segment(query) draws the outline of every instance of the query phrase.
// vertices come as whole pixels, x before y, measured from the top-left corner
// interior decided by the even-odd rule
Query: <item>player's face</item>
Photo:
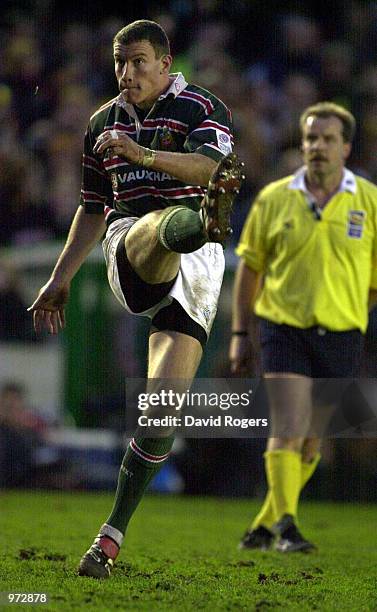
[[[304,161],[307,166],[309,171],[316,174],[329,175],[341,171],[348,156],[351,150],[351,144],[343,141],[343,127],[342,123],[337,117],[321,118],[309,116],[303,129],[302,148]]]
[[[154,50],[149,41],[144,40],[139,42],[135,42],[128,45],[124,45],[118,42],[114,44],[114,50],[115,72],[119,88],[126,102],[136,105],[142,109],[146,109],[150,108],[160,95],[167,87],[169,83],[169,71],[172,60],[171,56],[167,55],[157,58]]]

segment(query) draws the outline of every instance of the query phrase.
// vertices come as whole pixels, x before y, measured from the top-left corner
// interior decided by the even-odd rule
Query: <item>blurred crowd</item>
[[[373,181],[377,181],[377,8],[376,2],[334,0],[330,5],[322,2],[265,2],[261,0],[181,0],[112,2],[110,11],[98,0],[80,6],[68,0],[61,6],[54,0],[3,0],[0,21],[1,52],[0,57],[0,247],[35,245],[45,241],[65,238],[79,198],[83,136],[90,116],[100,105],[117,94],[112,55],[112,38],[119,29],[135,19],[146,18],[158,21],[166,30],[172,44],[173,72],[182,71],[187,80],[209,89],[221,98],[232,110],[237,152],[245,163],[246,177],[233,221],[235,242],[239,235],[252,198],[266,183],[295,171],[301,164],[298,118],[306,106],[324,99],[341,103],[355,114],[358,129],[349,168]],[[25,401],[24,390],[16,384],[6,383],[0,391],[0,487],[26,483],[47,482],[51,486],[61,486],[62,470],[57,462],[58,484],[46,479],[45,466],[50,469],[57,457],[46,457],[47,433],[51,425],[32,415]],[[0,341],[35,340],[15,268],[0,260]],[[377,321],[377,315],[370,322],[365,370],[367,376],[376,376],[375,344]],[[370,448],[358,462],[368,467],[370,478],[364,487],[375,486],[375,464],[369,466]],[[253,447],[231,447],[249,464],[259,451]],[[260,477],[253,482],[245,482],[240,493],[250,492]],[[127,359],[128,375],[136,375],[130,367],[130,356],[136,352],[130,349]],[[346,456],[355,457],[355,450],[338,458],[338,463],[344,465]],[[119,334],[118,342],[123,341],[128,332]],[[195,477],[198,482],[206,476],[198,472]],[[220,456],[214,444],[214,461]]]
[[[48,432],[52,424],[37,410],[29,405],[26,390],[22,384],[15,380],[7,380],[0,386],[0,488],[15,486],[30,486],[45,483],[51,486],[56,475],[56,467],[60,468],[57,452],[51,447],[48,441]]]
[[[160,21],[171,39],[175,71],[182,71],[187,79],[211,90],[227,103],[233,113],[237,150],[246,165],[247,182],[244,186],[235,222],[237,238],[251,198],[261,186],[296,169],[300,164],[298,117],[306,105],[327,98],[343,104],[355,114],[358,122],[358,133],[350,165],[355,171],[377,181],[377,163],[375,154],[377,139],[377,4],[372,2],[333,3],[331,19],[325,19],[307,2],[302,4],[300,13],[289,11],[289,3],[277,11],[246,0],[235,0],[230,7],[217,0],[167,0],[163,3],[128,3],[126,15],[121,5],[112,4],[112,14],[100,15],[97,3],[93,4],[92,20],[88,19],[85,9],[59,12],[55,0],[40,0],[36,3],[6,2],[0,25],[2,48],[0,61],[0,246],[25,245],[65,236],[78,202],[83,134],[90,115],[102,103],[117,94],[112,61],[112,36],[126,23],[138,18],[149,18]]]

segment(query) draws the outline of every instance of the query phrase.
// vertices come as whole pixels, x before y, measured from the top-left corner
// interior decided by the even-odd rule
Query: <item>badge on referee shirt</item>
[[[361,238],[363,233],[364,228],[364,224],[366,217],[366,212],[358,210],[350,210],[348,214],[347,233],[348,236],[354,238]]]

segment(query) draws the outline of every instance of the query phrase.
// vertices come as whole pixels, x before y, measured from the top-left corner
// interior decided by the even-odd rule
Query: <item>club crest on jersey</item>
[[[171,132],[167,126],[162,127],[164,128],[158,128],[151,144],[151,147],[158,150],[173,151],[173,152],[177,150],[177,146],[173,136]]]
[[[364,228],[364,224],[366,217],[366,212],[358,210],[350,210],[348,214],[347,229],[347,236],[354,238],[361,238],[363,233]]]

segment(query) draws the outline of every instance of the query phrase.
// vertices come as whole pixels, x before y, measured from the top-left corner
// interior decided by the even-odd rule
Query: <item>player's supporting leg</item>
[[[230,215],[234,198],[237,194],[243,177],[241,164],[234,153],[222,158],[216,167],[210,180],[207,193],[203,199],[201,210],[197,212],[183,206],[176,206],[147,214],[134,224],[125,238],[125,246],[128,260],[136,273],[146,282],[156,284],[171,281],[177,275],[180,263],[180,253],[186,253],[195,251],[209,241],[218,242],[223,242],[231,232],[230,225]]]
[[[137,433],[130,443],[127,450],[120,469],[116,494],[113,508],[107,520],[102,526],[94,543],[81,560],[78,574],[100,578],[109,578],[114,561],[118,554],[129,522],[150,482],[168,458],[174,439],[171,432],[167,431],[165,436],[154,438],[146,438]],[[189,385],[196,373],[202,354],[202,348],[199,341],[188,335],[171,331],[159,331],[151,334],[149,342],[148,392],[153,392],[159,379],[168,379],[173,382],[169,388],[174,388],[174,379],[181,386],[183,380],[185,388]]]
[[[152,478],[159,470],[167,459],[175,437],[167,429],[163,436],[156,438],[145,438],[137,432],[130,444],[123,461],[119,477],[118,489],[113,509],[106,523],[110,524],[124,534],[129,521],[147,486]],[[200,362],[202,351],[199,341],[182,333],[170,331],[152,333],[149,340],[148,393],[156,392],[160,387],[160,382],[169,379],[169,387],[177,391],[183,391],[176,386],[184,386],[184,390],[190,385]]]
[[[301,490],[313,473],[318,462],[304,462],[301,452],[306,434],[309,428],[311,416],[311,379],[306,377],[278,374],[266,374],[266,386],[269,399],[272,430],[264,458],[268,485],[268,492],[260,512],[254,520],[250,529],[245,534],[240,543],[240,548],[255,548],[266,550],[271,546],[274,538],[274,525],[279,531],[280,539],[277,547],[280,548],[288,527],[293,526],[288,533],[296,541],[290,544],[290,550],[309,550],[309,544],[299,533],[296,526],[298,501]],[[284,550],[289,551],[286,543]],[[283,519],[283,531],[280,524]],[[286,523],[289,516],[289,525]]]

